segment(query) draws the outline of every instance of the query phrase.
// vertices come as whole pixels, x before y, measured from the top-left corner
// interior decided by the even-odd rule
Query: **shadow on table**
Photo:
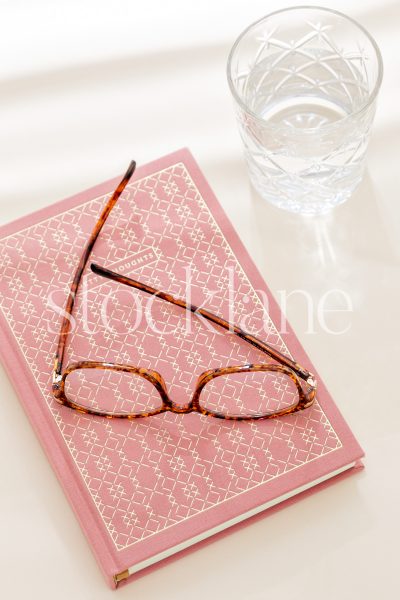
[[[357,190],[349,200],[325,215],[310,217],[290,213],[277,208],[267,203],[252,189],[252,206],[257,227],[268,249],[266,260],[278,260],[284,268],[285,263],[292,269],[297,267],[301,270],[320,269],[336,269],[355,259],[360,258],[386,262],[392,260],[393,250],[390,238],[387,234],[388,222],[383,218],[382,211],[371,178],[367,174]]]

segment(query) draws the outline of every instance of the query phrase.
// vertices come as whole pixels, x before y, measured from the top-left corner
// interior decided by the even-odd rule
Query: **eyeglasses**
[[[94,263],[90,265],[92,271],[99,276],[149,294],[202,317],[221,328],[233,333],[275,361],[256,364],[246,364],[210,369],[200,374],[190,402],[183,406],[176,403],[170,398],[163,377],[156,371],[127,364],[84,360],[72,363],[63,369],[67,341],[71,328],[71,318],[80,282],[94,245],[112,209],[135,171],[136,163],[132,161],[125,175],[104,207],[84,249],[75,272],[67,299],[60,331],[54,364],[52,392],[56,401],[81,413],[110,418],[133,419],[155,415],[168,411],[180,414],[194,412],[223,419],[242,420],[269,419],[297,412],[312,405],[316,396],[316,380],[309,371],[265,342],[207,310],[196,306],[162,291]]]

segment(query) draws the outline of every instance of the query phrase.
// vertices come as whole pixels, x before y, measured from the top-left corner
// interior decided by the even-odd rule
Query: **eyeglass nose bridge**
[[[193,398],[186,404],[182,405],[175,402],[170,398],[166,384],[161,374],[156,371],[146,369],[146,374],[150,375],[149,379],[158,390],[161,396],[164,410],[172,412],[178,414],[184,414],[192,412],[196,409],[193,402]]]
[[[184,405],[181,405],[176,403],[170,399],[168,397],[168,402],[165,402],[165,406],[168,411],[178,414],[186,414],[192,412],[194,412],[196,409],[193,404],[192,400],[188,403]]]

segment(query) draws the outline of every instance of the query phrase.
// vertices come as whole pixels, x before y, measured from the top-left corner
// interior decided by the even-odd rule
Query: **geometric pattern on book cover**
[[[51,394],[51,374],[61,314],[72,277],[83,247],[109,194],[93,199],[0,240],[1,290],[1,309],[52,416],[116,548],[121,550],[225,501],[340,448],[342,444],[318,403],[296,414],[272,420],[248,422],[225,421],[197,414],[163,414],[139,420],[110,420],[80,414],[56,403]],[[224,237],[184,164],[180,162],[129,184],[107,221],[94,248],[92,260],[179,297],[184,297],[190,288],[192,302],[237,323],[285,353],[290,354],[268,314],[265,300],[253,288]],[[152,324],[146,319],[137,319],[138,312],[145,309],[149,297],[141,292],[121,290],[120,284],[100,278],[86,268],[75,307],[75,323],[65,362],[84,359],[128,363],[160,371],[175,402],[186,403],[191,396],[198,375],[206,369],[251,362],[265,362],[266,356],[234,335],[211,328],[190,313],[160,300],[154,300],[151,308]],[[102,311],[106,310],[112,329],[104,326]]]

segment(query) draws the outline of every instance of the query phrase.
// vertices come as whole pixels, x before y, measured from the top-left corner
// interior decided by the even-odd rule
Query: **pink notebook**
[[[84,245],[109,194],[119,181],[119,177],[0,228],[1,295],[0,302],[1,356],[26,411],[70,501],[110,587],[130,580],[133,574],[197,542],[345,471],[349,472],[359,465],[362,451],[318,376],[318,399],[311,408],[277,419],[247,422],[226,421],[193,413],[184,415],[167,413],[133,421],[112,420],[80,414],[56,403],[51,394],[51,373],[62,309],[71,279]],[[228,319],[233,302],[236,321],[245,319],[246,328],[315,373],[314,367],[289,326],[283,335],[276,329],[282,318],[280,310],[188,150],[181,150],[138,169],[111,214],[94,248],[92,261],[183,298],[189,273],[192,302]],[[195,316],[188,333],[185,310],[158,300],[153,302],[152,315],[157,334],[146,319],[137,319],[139,304],[146,301],[142,292],[122,292],[116,283],[102,278],[86,269],[87,304],[78,292],[75,314],[76,326],[70,340],[66,363],[82,359],[129,363],[161,372],[173,400],[186,403],[191,396],[198,375],[207,369],[252,362],[265,362],[265,355],[234,335],[209,329]],[[101,308],[108,296],[113,331],[103,325]],[[265,311],[265,297],[269,305],[269,316]]]

